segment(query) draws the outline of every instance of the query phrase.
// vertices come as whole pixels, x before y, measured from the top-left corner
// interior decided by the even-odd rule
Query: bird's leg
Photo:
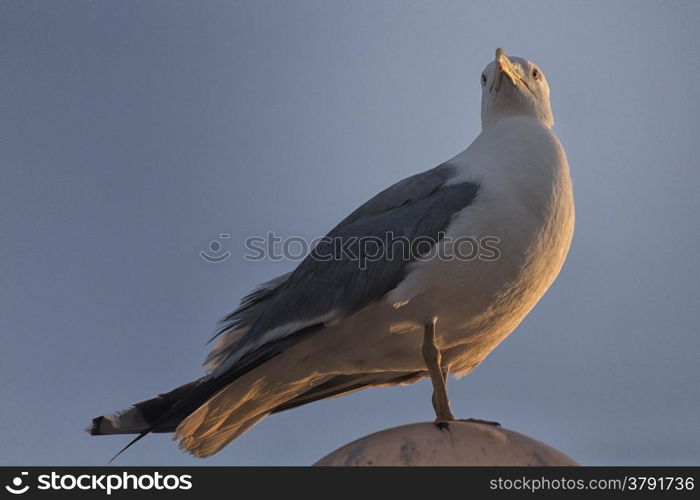
[[[430,375],[433,387],[433,393],[432,400],[437,419],[439,421],[447,421],[456,420],[450,409],[449,399],[446,390],[446,375],[441,366],[441,354],[436,345],[435,338],[435,328],[436,318],[424,324],[424,336],[422,352]]]
[[[442,367],[441,371],[445,386],[445,391],[446,393],[449,370],[448,367]],[[435,392],[433,392],[432,398],[432,402],[434,409],[437,405]],[[449,397],[448,400],[449,402]]]

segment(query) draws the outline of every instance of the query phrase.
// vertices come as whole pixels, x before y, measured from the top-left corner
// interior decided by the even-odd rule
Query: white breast
[[[532,118],[516,117],[498,121],[483,131],[470,147],[450,161],[457,166],[457,174],[449,183],[476,182],[480,187],[474,202],[454,216],[447,230],[442,252],[445,256],[455,255],[454,242],[461,237],[470,237],[478,241],[486,237],[498,238],[499,259],[490,261],[478,258],[467,261],[456,258],[438,259],[415,263],[407,278],[386,297],[393,304],[404,304],[418,320],[438,316],[438,333],[452,371],[469,371],[515,328],[546,291],[561,269],[572,238],[574,218],[573,198],[566,156],[559,142],[552,132]]]

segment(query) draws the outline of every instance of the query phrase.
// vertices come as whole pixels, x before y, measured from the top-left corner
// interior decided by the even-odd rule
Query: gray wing
[[[406,266],[415,259],[415,251],[408,256],[387,252],[391,237],[399,237],[411,243],[427,238],[437,242],[455,213],[473,202],[479,186],[470,182],[445,186],[446,181],[453,175],[453,166],[444,164],[436,168],[408,178],[383,191],[353,212],[332,230],[297,268],[265,295],[263,307],[248,330],[228,346],[227,353],[220,351],[218,373],[228,370],[244,355],[248,360],[255,350],[313,326],[340,319],[381,298],[399,284],[405,275]],[[358,259],[366,241],[372,241],[372,252],[379,257],[363,262]],[[229,319],[237,320],[240,316],[234,313]],[[229,356],[225,363],[222,356]],[[339,242],[345,245],[339,249]]]
[[[267,306],[268,302],[280,285],[287,280],[291,273],[287,273],[262,284],[242,298],[238,307],[219,321],[218,327],[210,342],[218,337],[222,336],[208,355],[203,363],[208,370],[216,368],[231,351],[233,344],[249,331],[251,327],[261,315]]]
[[[330,233],[331,234],[352,223],[364,217],[387,212],[402,205],[420,200],[428,197],[443,186],[448,179],[453,176],[454,168],[446,163],[430,170],[414,175],[402,180],[382,191],[359,207],[339,223]]]

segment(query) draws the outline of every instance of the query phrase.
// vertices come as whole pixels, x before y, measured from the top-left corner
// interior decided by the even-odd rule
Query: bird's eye
[[[531,73],[532,78],[536,80],[537,78],[538,80],[540,76],[540,72],[535,68],[534,68]]]
[[[481,77],[481,82],[482,86],[485,86],[487,82],[487,76],[484,74],[482,74]]]

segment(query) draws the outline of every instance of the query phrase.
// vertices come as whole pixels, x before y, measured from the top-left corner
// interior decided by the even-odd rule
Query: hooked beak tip
[[[495,63],[494,78],[491,87],[491,91],[500,89],[502,80],[504,75],[508,78],[514,86],[517,86],[517,79],[511,62],[503,48],[500,47],[496,49],[495,56]]]

